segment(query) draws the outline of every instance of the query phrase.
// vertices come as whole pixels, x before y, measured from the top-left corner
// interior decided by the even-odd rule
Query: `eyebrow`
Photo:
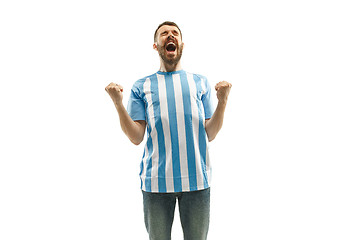
[[[179,33],[180,32],[175,29],[171,30],[171,31],[176,33],[179,34]],[[168,30],[165,30],[160,33],[161,34],[163,34],[169,32]]]

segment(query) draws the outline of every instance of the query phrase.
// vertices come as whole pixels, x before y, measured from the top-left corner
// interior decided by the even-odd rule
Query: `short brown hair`
[[[154,41],[155,43],[156,39],[157,32],[159,28],[165,25],[174,26],[178,28],[179,29],[181,38],[182,38],[182,34],[180,29],[176,23],[170,21],[166,21],[162,23],[157,27],[157,28],[154,34]]]

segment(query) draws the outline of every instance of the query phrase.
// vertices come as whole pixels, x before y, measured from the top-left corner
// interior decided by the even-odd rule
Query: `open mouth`
[[[176,46],[175,43],[171,42],[170,42],[166,45],[165,49],[169,52],[173,52],[176,50]]]

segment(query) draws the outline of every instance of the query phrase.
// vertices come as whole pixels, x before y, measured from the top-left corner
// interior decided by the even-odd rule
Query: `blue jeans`
[[[157,193],[143,192],[144,217],[146,228],[149,234],[150,240],[171,240],[171,230],[173,221],[176,202],[178,198],[179,211],[180,219],[184,235],[184,240],[206,240],[209,226],[210,204],[210,187],[204,190],[175,193]]]

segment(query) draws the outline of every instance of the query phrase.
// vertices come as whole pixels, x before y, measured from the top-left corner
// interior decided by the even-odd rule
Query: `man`
[[[123,97],[123,89],[119,84],[111,83],[105,88],[116,106],[120,120],[121,128],[131,141],[137,145],[141,143],[147,128],[147,140],[142,160],[140,176],[143,195],[144,213],[145,224],[151,240],[170,240],[176,202],[178,199],[180,218],[185,240],[206,240],[209,224],[210,196],[210,184],[211,170],[208,151],[208,141],[212,141],[219,131],[223,123],[224,113],[231,84],[225,81],[217,83],[215,87],[218,100],[217,106],[214,112],[210,98],[212,92],[207,79],[203,76],[186,72],[181,67],[180,61],[184,44],[179,26],[172,22],[164,22],[155,30],[153,48],[157,51],[160,57],[160,70],[156,73],[135,82],[131,90],[127,111],[122,103]]]

